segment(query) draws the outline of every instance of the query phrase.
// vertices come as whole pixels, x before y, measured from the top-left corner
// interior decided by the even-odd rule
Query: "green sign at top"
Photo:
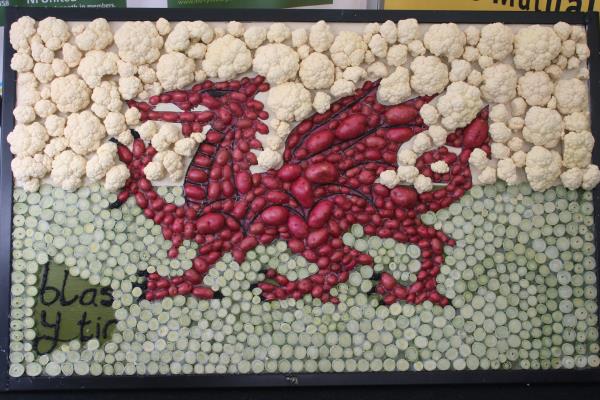
[[[173,8],[282,8],[319,5],[328,4],[332,4],[333,0],[262,0],[258,1],[230,0],[168,0],[168,7]]]
[[[126,0],[9,0],[8,2],[10,6],[31,7],[98,7],[105,8],[126,7]]]

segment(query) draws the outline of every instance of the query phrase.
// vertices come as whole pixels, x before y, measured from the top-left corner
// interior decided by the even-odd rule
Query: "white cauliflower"
[[[155,22],[156,28],[159,33],[161,36],[165,36],[169,34],[170,33],[172,28],[171,27],[170,22],[166,19],[162,17]]]
[[[18,74],[17,81],[17,105],[29,106],[33,106],[40,98],[40,93],[37,89],[38,82],[33,73],[27,72]]]
[[[370,65],[367,69],[367,73],[370,79],[377,79],[382,78],[388,75],[388,70],[385,64],[381,62],[378,61]]]
[[[518,79],[518,94],[531,106],[546,106],[550,100],[554,90],[554,84],[546,72],[542,71],[529,71]]]
[[[464,60],[470,62],[470,63],[477,62],[480,56],[480,54],[477,48],[470,46],[466,46],[462,57]]]
[[[214,36],[214,32],[210,26],[203,21],[183,21],[176,24],[174,29],[169,34],[164,44],[166,52],[184,52],[193,43],[202,42],[206,44],[210,43]]]
[[[487,155],[483,150],[479,148],[474,148],[469,157],[469,162],[470,166],[476,170],[481,171],[486,168],[488,164],[488,160]]]
[[[572,168],[563,172],[560,177],[562,183],[567,189],[574,190],[578,189],[581,185],[583,181],[583,170],[579,168]]]
[[[380,26],[379,31],[381,35],[386,41],[386,42],[390,44],[394,44],[397,40],[398,30],[396,25],[392,20],[387,20]]]
[[[310,46],[306,45],[303,45],[297,48],[297,52],[300,58],[300,59],[304,59],[308,57],[310,55],[311,51]]]
[[[45,118],[51,115],[56,113],[57,109],[56,110],[56,105],[49,100],[45,99],[42,99],[35,103],[34,108],[35,111],[37,115],[41,118]]]
[[[588,110],[588,90],[586,84],[579,79],[573,78],[574,79],[559,80],[554,89],[554,95],[557,101],[557,107],[561,114],[570,114],[576,112]]]
[[[571,25],[565,22],[561,21],[552,26],[555,32],[560,38],[560,39],[564,41],[568,39],[571,34],[572,30],[572,29]]]
[[[349,96],[354,92],[355,88],[355,84],[351,81],[343,79],[337,79],[333,84],[330,89],[331,96],[338,97]]]
[[[92,93],[91,98],[93,102],[91,109],[98,117],[105,118],[109,111],[119,111],[122,107],[122,103],[117,85],[111,81],[103,81],[99,86],[95,87]]]
[[[70,150],[66,150],[58,154],[52,163],[52,168],[50,177],[54,186],[60,187],[64,190],[73,191],[77,189],[82,185],[84,176],[86,172],[86,159],[82,156]]]
[[[368,42],[372,36],[378,33],[379,33],[380,25],[378,22],[371,22],[373,23],[368,23],[364,25],[362,37],[363,36],[363,41]],[[396,26],[395,29],[397,30]]]
[[[245,32],[243,36],[244,40],[246,44],[249,49],[255,49],[262,45],[262,44],[266,39],[267,30],[265,27],[257,26],[250,26]]]
[[[509,185],[514,185],[518,183],[518,178],[516,166],[511,158],[507,158],[498,161],[497,166],[497,177],[505,182]]]
[[[154,24],[149,21],[127,21],[114,33],[114,40],[120,58],[135,65],[151,64],[159,58],[161,49],[163,45],[163,39],[158,32]]]
[[[48,83],[54,79],[54,71],[51,64],[43,63],[36,63],[33,69],[33,73],[40,83]]]
[[[509,158],[511,154],[510,149],[504,144],[495,142],[491,144],[491,153],[492,159],[500,160]]]
[[[265,77],[268,82],[272,84],[278,84],[295,79],[299,68],[299,55],[290,47],[280,43],[272,43],[261,46],[256,50],[253,62],[253,70],[259,74]],[[302,61],[305,66],[308,59],[322,61],[323,59],[317,59],[309,57]],[[333,70],[333,65],[326,56],[321,55],[331,66],[331,70]],[[322,87],[314,87],[317,88],[324,88]]]
[[[562,160],[560,154],[555,151],[547,149],[541,146],[535,146],[527,153],[525,171],[530,185],[534,191],[544,191],[554,185],[561,173]]]
[[[25,183],[31,180],[37,180],[45,177],[50,170],[52,165],[52,159],[45,154],[38,153],[33,156],[17,157],[11,161],[11,167],[15,181],[19,184],[23,185],[26,190],[29,188]],[[31,185],[35,182],[31,182],[29,185]]]
[[[288,26],[283,23],[277,22],[272,24],[271,24],[267,32],[267,41],[274,43],[281,43],[287,40],[291,36],[291,32]]]
[[[423,175],[418,175],[414,181],[414,186],[415,190],[419,193],[422,193],[430,191],[433,189],[433,184],[431,178],[427,177]]]
[[[563,165],[567,168],[585,168],[591,163],[592,153],[595,141],[591,132],[587,131],[583,131],[581,132],[570,132],[563,137]]]
[[[489,133],[493,141],[499,143],[505,143],[511,139],[512,135],[511,130],[507,127],[505,123],[499,122],[493,122],[489,127]]]
[[[426,131],[417,134],[414,138],[412,145],[412,150],[417,154],[422,154],[432,149],[433,145],[430,137]]]
[[[373,55],[379,58],[384,58],[387,56],[388,46],[388,42],[379,34],[374,34],[368,42],[368,46],[371,51]]]
[[[595,165],[590,165],[583,171],[582,183],[581,187],[585,190],[591,190],[595,187],[600,183],[600,169]]]
[[[517,132],[522,130],[525,125],[525,122],[523,118],[519,117],[513,117],[509,119],[508,123],[508,127],[512,130]]]
[[[35,28],[36,21],[32,18],[28,16],[22,16],[16,21],[12,23],[10,28],[9,35],[9,39],[12,46],[15,51],[23,53],[29,53],[30,50],[29,39],[31,37],[36,33],[36,26]]]
[[[552,28],[538,25],[532,25],[521,29],[517,33],[514,38],[514,61],[516,68],[526,70],[533,70],[540,71],[552,64],[552,60],[559,55],[561,47],[561,41]]]
[[[419,111],[420,115],[423,120],[424,123],[429,126],[433,125],[438,122],[439,118],[439,114],[436,108],[432,105],[428,103],[423,105]]]
[[[130,131],[129,130],[125,130],[116,136],[117,141],[122,144],[126,146],[128,146],[132,144],[134,139]]]
[[[126,124],[124,115],[119,112],[109,112],[104,119],[104,124],[106,132],[109,136],[116,136],[128,129]]]
[[[34,61],[28,54],[24,53],[14,53],[11,59],[10,68],[15,71],[20,73],[23,72],[27,72],[32,70],[34,65]]]
[[[490,120],[494,122],[506,122],[510,117],[509,111],[508,111],[507,107],[503,104],[497,104],[490,108],[489,116]]]
[[[431,139],[434,146],[437,147],[444,145],[446,141],[448,134],[448,133],[442,126],[438,125],[432,125],[434,126],[430,126],[427,132]]]
[[[288,122],[295,121],[301,121],[311,113],[312,109],[312,101],[310,93],[301,83],[287,82],[271,88],[267,102],[268,106],[272,109],[277,119]]]
[[[106,133],[103,123],[91,112],[86,110],[79,113],[73,113],[68,116],[66,125],[64,129],[64,134],[72,150],[78,154],[82,155],[86,155],[94,151],[99,147],[101,142],[106,137]]]
[[[70,38],[70,32],[69,27],[65,21],[52,17],[47,17],[38,23],[37,33],[40,37],[48,49],[55,51],[60,49]]]
[[[183,138],[178,140],[174,145],[174,149],[175,153],[179,154],[179,155],[188,157],[193,155],[196,148],[197,142],[192,137]]]
[[[399,149],[398,153],[397,154],[397,161],[398,165],[403,166],[414,166],[418,157],[416,153],[410,149],[404,148],[406,149]]]
[[[391,66],[400,66],[404,65],[407,61],[408,57],[408,49],[406,45],[400,44],[389,47],[387,54],[387,63]]]
[[[32,156],[37,153],[41,152],[44,148],[49,137],[44,126],[37,122],[33,122],[32,124],[28,125],[17,124],[11,132],[7,135],[6,139],[10,147],[11,153],[18,157]]]
[[[124,186],[127,180],[130,176],[130,172],[125,164],[118,164],[118,165],[111,167],[106,174],[104,187],[107,191],[112,192],[116,191]]]
[[[483,102],[481,101],[479,89],[464,82],[453,82],[448,87],[445,94],[440,97],[437,104],[437,108],[442,118],[442,125],[449,130],[465,127],[474,119],[483,106]]]
[[[55,115],[50,115],[45,119],[44,124],[48,134],[53,137],[58,137],[64,135],[64,129],[66,122],[66,118]]]
[[[328,24],[325,21],[321,20],[311,26],[309,34],[309,44],[315,51],[319,52],[323,52],[327,51],[330,47],[334,40],[334,35],[331,30]]]
[[[75,42],[78,48],[84,51],[97,50],[102,50],[111,45],[113,41],[113,37],[111,29],[106,19],[102,18],[97,18],[90,22],[87,26],[83,26],[80,32],[75,35]]]
[[[117,65],[118,75],[121,77],[130,77],[135,75],[137,71],[137,66],[133,65],[132,63],[121,61],[123,60],[118,59],[117,61]]]
[[[141,113],[137,108],[133,107],[131,107],[124,114],[126,122],[128,126],[136,126],[140,124],[140,121]]]
[[[138,67],[137,73],[140,80],[145,84],[151,84],[157,81],[156,73],[154,69],[148,66],[144,65]]]
[[[495,64],[493,58],[486,56],[480,56],[478,59],[478,63],[481,69],[485,69],[490,67]]]
[[[168,149],[180,139],[182,138],[181,129],[179,125],[170,123],[166,123],[161,125],[157,133],[152,137],[151,142],[152,146],[159,152],[165,151]]]
[[[411,88],[409,80],[409,71],[403,67],[396,67],[395,71],[385,78],[382,79],[377,90],[377,100],[382,104],[390,105],[393,104],[399,104],[411,96]]]
[[[184,54],[175,52],[176,53],[168,53],[161,56],[157,64],[156,73],[158,79],[163,88],[168,91],[168,90],[181,89],[193,82],[194,78],[195,64],[193,60],[185,55]]]
[[[207,47],[205,44],[201,43],[194,43],[190,45],[190,47],[186,50],[185,54],[190,58],[197,60],[201,60],[205,56]]]
[[[483,185],[494,184],[496,181],[497,177],[495,168],[490,166],[487,166],[479,173],[478,178],[479,183]]]
[[[322,91],[318,91],[315,95],[313,99],[313,108],[318,112],[316,113],[321,113],[321,114],[327,111],[330,107],[330,105],[332,100],[331,96],[327,93]]]
[[[267,148],[262,151],[258,154],[257,159],[258,167],[265,170],[278,169],[283,165],[283,160],[282,155],[278,152]]]
[[[133,76],[128,77],[123,77],[119,78],[118,85],[118,89],[121,96],[124,100],[129,100],[134,98],[143,91],[143,86],[139,78]],[[175,76],[180,76],[181,71],[176,71],[179,73]],[[181,54],[180,52],[176,54]]]
[[[513,67],[507,64],[499,63],[483,70],[483,84],[481,87],[481,91],[484,99],[490,102],[503,103],[508,102],[516,96],[517,78],[517,74]]]
[[[522,150],[524,146],[524,141],[520,138],[516,136],[513,136],[507,143],[507,145],[510,149],[513,152],[517,152]]]
[[[467,83],[473,86],[478,87],[480,86],[483,81],[483,77],[481,72],[479,70],[473,69],[467,78]]]
[[[440,160],[435,162],[430,165],[431,169],[434,173],[444,174],[448,172],[449,172],[449,167],[447,163],[443,160]]]
[[[346,31],[341,31],[336,37],[329,49],[333,63],[341,68],[345,68],[351,66],[358,66],[363,62],[367,46],[360,35],[354,32]]]
[[[227,25],[227,32],[233,36],[236,37],[242,37],[244,33],[245,29],[243,23],[236,21],[230,21]]]
[[[378,183],[385,186],[389,189],[392,189],[400,183],[400,180],[395,170],[385,170],[380,173],[378,180]]]
[[[308,32],[303,28],[299,28],[292,31],[291,36],[292,46],[296,48],[297,48],[308,43]]]
[[[523,138],[529,142],[537,146],[544,146],[548,148],[552,148],[558,145],[564,133],[564,126],[560,114],[555,110],[534,106],[529,109],[525,118],[525,125],[523,129]]]
[[[61,59],[54,59],[51,65],[53,72],[55,76],[60,77],[68,75],[70,71],[70,69],[65,61]]]
[[[277,120],[279,119],[270,119],[269,124],[272,128],[270,132],[273,133],[281,138],[286,138],[290,131],[290,125],[288,122]]]
[[[118,58],[115,53],[97,50],[93,50],[86,53],[82,60],[81,60],[77,69],[78,73],[88,86],[92,88],[99,86],[102,80],[105,75],[115,75],[118,71],[118,66],[117,64]]]
[[[41,62],[50,63],[54,58],[54,52],[46,47],[40,37],[36,34],[30,39],[31,53],[32,58],[37,62]]]
[[[464,60],[453,60],[451,64],[451,69],[449,75],[449,79],[451,82],[464,81],[468,78],[469,74],[471,73],[472,67],[470,63]]]
[[[166,171],[163,166],[162,161],[157,161],[153,160],[146,165],[143,170],[145,175],[148,180],[155,181],[160,180],[164,178],[166,174]]]
[[[431,53],[437,56],[446,56],[450,62],[454,59],[460,58],[463,53],[466,42],[466,38],[465,35],[455,23],[444,23],[442,24],[432,24],[424,35],[424,45]]]
[[[397,24],[398,34],[398,42],[402,44],[407,44],[414,40],[418,38],[419,32],[419,28],[418,21],[413,18],[409,19],[399,20]]]
[[[146,141],[150,141],[157,133],[158,132],[158,128],[155,122],[150,120],[148,120],[141,124],[137,129],[137,131],[142,139]]]
[[[419,170],[415,167],[411,165],[400,165],[397,169],[396,173],[399,183],[414,184],[416,179],[419,175]]]
[[[527,110],[527,105],[524,99],[520,97],[517,97],[511,101],[511,111],[513,116],[518,117],[523,116]]]
[[[569,131],[582,131],[589,130],[590,126],[589,113],[585,112],[576,112],[565,116],[563,119],[565,125],[565,129]]]
[[[67,64],[70,68],[74,68],[78,66],[80,61],[82,57],[82,54],[79,49],[75,46],[69,43],[65,43],[62,49],[63,59]]]
[[[447,65],[442,62],[439,57],[431,56],[418,56],[411,63],[410,68],[413,74],[410,80],[411,87],[420,95],[433,95],[442,92],[448,83],[449,79]]]
[[[13,109],[13,114],[15,121],[19,124],[28,124],[32,122],[36,119],[36,115],[33,106],[18,106]]]
[[[252,56],[249,50],[243,41],[230,35],[226,35],[212,42],[208,45],[206,54],[202,64],[203,69],[209,77],[217,77],[224,80],[233,78],[238,74],[242,73],[248,70],[252,64]]]
[[[118,160],[117,153],[117,145],[112,142],[106,142],[98,148],[96,152],[88,161],[86,165],[86,176],[92,181],[98,181],[104,178],[109,169],[116,164]]]
[[[526,159],[527,155],[524,151],[520,150],[512,154],[511,158],[516,166],[520,168],[524,167],[526,164]]]
[[[407,46],[409,52],[411,56],[415,57],[423,55],[427,52],[427,50],[424,46],[422,41],[418,40],[414,40],[410,42],[409,42]]]
[[[481,34],[477,47],[481,55],[488,56],[496,60],[502,60],[511,54],[513,49],[513,33],[511,28],[501,23],[493,23],[482,27]]]
[[[342,74],[342,78],[348,80],[352,81],[353,83],[357,83],[366,77],[367,73],[363,68],[354,66],[353,67],[349,67],[344,70]]]
[[[478,43],[480,39],[481,34],[480,29],[472,25],[469,25],[464,31],[466,39],[466,43],[471,46],[476,46]]]

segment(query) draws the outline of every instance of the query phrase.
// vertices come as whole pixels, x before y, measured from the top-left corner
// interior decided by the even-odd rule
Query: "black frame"
[[[253,374],[216,374],[194,375],[113,376],[29,377],[12,378],[8,376],[11,250],[12,218],[12,175],[10,165],[12,157],[5,137],[14,127],[12,112],[15,103],[16,75],[10,68],[10,60],[14,52],[10,44],[8,32],[12,23],[21,16],[28,15],[39,20],[51,15],[69,21],[82,21],[103,17],[110,21],[153,20],[164,17],[172,21],[199,19],[207,21],[222,21],[227,20],[250,21],[312,22],[323,19],[329,22],[367,22],[416,18],[422,23],[453,22],[467,24],[483,24],[497,22],[516,24],[552,24],[562,21],[587,27],[587,39],[591,52],[589,63],[590,71],[590,104],[592,131],[600,130],[600,33],[598,13],[553,13],[422,11],[338,10],[253,10],[231,9],[226,10],[172,9],[85,9],[63,8],[10,8],[6,10],[4,49],[4,85],[2,111],[2,135],[0,158],[0,311],[0,391],[80,389],[150,389],[216,387],[266,387],[344,385],[448,384],[517,383],[577,383],[589,382],[600,383],[600,368],[577,370],[525,370],[425,371],[349,373]],[[600,226],[600,187],[594,190],[594,216],[595,226]],[[593,163],[600,164],[600,146],[596,145],[593,152]],[[600,235],[595,234],[596,258],[600,262]]]

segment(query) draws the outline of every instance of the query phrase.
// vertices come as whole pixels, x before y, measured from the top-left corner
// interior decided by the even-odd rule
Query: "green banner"
[[[332,4],[334,0],[271,0],[247,1],[241,0],[168,0],[168,7],[173,8],[256,8],[282,8],[319,5],[328,4]]]
[[[96,7],[107,8],[126,7],[126,0],[8,0],[9,6],[32,7]]]

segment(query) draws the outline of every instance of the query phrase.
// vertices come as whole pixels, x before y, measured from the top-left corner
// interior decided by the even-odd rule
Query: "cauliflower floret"
[[[64,150],[68,147],[68,141],[63,136],[53,138],[48,142],[44,148],[44,152],[48,157],[53,158]]]
[[[27,72],[32,70],[34,65],[34,61],[28,54],[22,53],[15,53],[11,59],[10,68],[15,71],[20,73],[23,72]]]
[[[560,38],[560,39],[564,41],[568,39],[571,34],[572,30],[572,27],[568,23],[561,21],[552,26],[555,32]]]
[[[527,154],[523,151],[522,150],[515,152],[511,157],[511,158],[516,166],[520,168],[524,167],[526,164],[526,160]]]
[[[371,39],[372,36],[378,33],[380,28],[380,24],[376,22],[371,22],[373,23],[368,23],[364,25],[363,32],[363,39],[366,43],[367,42]],[[397,30],[397,29],[394,25],[394,29]]]
[[[244,40],[246,44],[249,49],[256,49],[266,40],[267,30],[266,28],[259,26],[250,26],[245,32],[243,36]]]
[[[193,43],[195,44],[191,44],[189,48],[187,49],[185,54],[189,57],[196,60],[200,60],[203,59],[204,55],[205,55],[207,46],[205,44],[201,43]]]
[[[399,44],[389,47],[387,54],[387,63],[392,66],[400,66],[404,65],[407,61],[408,55],[408,49],[406,45]]]
[[[82,156],[70,150],[65,150],[58,155],[52,162],[52,168],[50,177],[54,186],[60,187],[64,190],[73,191],[77,189],[82,185],[84,176],[86,172],[86,159]]]
[[[151,144],[158,152],[162,152],[168,149],[172,145],[182,138],[180,125],[176,124],[166,123],[161,125],[158,131],[151,139]]]
[[[590,165],[583,171],[582,183],[581,187],[585,190],[591,190],[595,187],[600,183],[600,169],[595,165]]]
[[[343,79],[339,79],[334,82],[330,89],[331,96],[338,97],[349,96],[354,92],[355,88],[355,84],[351,81]]]
[[[524,99],[520,97],[517,97],[511,101],[511,111],[513,116],[518,117],[523,116],[525,113],[527,109],[527,105]]]
[[[349,80],[355,83],[357,83],[366,77],[367,73],[366,72],[363,68],[359,67],[349,67],[344,70],[342,75],[343,79]]]
[[[44,120],[44,125],[49,135],[55,137],[62,136],[64,133],[64,129],[66,122],[66,118],[55,115],[50,115]]]
[[[131,63],[125,62],[119,59],[117,61],[117,67],[118,73],[120,77],[130,77],[135,75],[137,71],[137,67]]]
[[[345,68],[351,66],[358,66],[363,62],[365,53],[367,49],[367,46],[360,35],[354,32],[346,31],[342,31],[337,35],[330,48],[331,57],[335,65],[339,66],[341,68]]]
[[[308,32],[303,28],[299,28],[291,32],[291,36],[292,46],[296,48],[297,48],[308,43]]]
[[[281,136],[276,133],[272,133],[267,135],[258,135],[257,138],[261,143],[264,149],[270,149],[274,151],[280,152],[284,146],[284,142]]]
[[[585,43],[577,43],[576,48],[576,54],[579,60],[584,61],[585,61],[589,58],[590,54],[590,50],[587,44]]]
[[[590,128],[589,113],[580,112],[576,112],[565,116],[564,119],[565,129],[569,131],[582,131],[589,130]]]
[[[104,120],[104,124],[106,132],[109,136],[116,136],[128,129],[126,124],[124,115],[119,112],[109,112]]]
[[[496,60],[502,60],[511,54],[513,49],[513,33],[511,28],[501,23],[492,23],[494,24],[489,24],[483,27],[481,31],[481,37],[477,46],[480,53],[482,55],[491,57]]]
[[[84,57],[81,61],[77,69],[78,74],[80,75],[89,87],[93,88],[100,85],[103,77],[106,75],[113,75],[117,74],[118,70],[117,62],[118,58],[115,53],[97,50],[93,50],[86,53]]]
[[[154,24],[149,21],[127,21],[115,32],[114,41],[120,58],[135,65],[151,64],[159,58],[161,49],[163,45],[163,39],[158,32]]]
[[[125,164],[120,164],[110,168],[106,174],[104,187],[107,191],[112,192],[116,191],[124,186],[127,180],[130,176],[129,170]]]
[[[29,106],[33,106],[40,98],[40,93],[37,89],[37,80],[33,74],[28,72],[29,73],[24,73],[18,74],[17,83],[17,105]],[[23,78],[31,76],[32,81],[25,81]]]
[[[403,67],[396,67],[396,70],[387,77],[382,79],[377,90],[377,100],[382,104],[390,105],[393,104],[398,104],[410,97],[411,93],[411,87],[409,81],[409,71]]]
[[[524,146],[524,141],[520,138],[516,136],[514,136],[508,141],[507,145],[510,149],[513,152],[517,152],[522,150]]]
[[[560,177],[562,183],[567,189],[574,190],[578,189],[581,185],[583,181],[583,170],[579,168],[571,168],[562,173]]]
[[[231,35],[235,37],[242,37],[245,29],[243,23],[236,21],[230,21],[227,25],[227,32]]]
[[[278,152],[272,150],[268,148],[260,152],[257,157],[258,168],[259,167],[265,170],[275,169],[279,169],[283,164],[283,160],[282,155]]]
[[[491,144],[491,153],[492,159],[495,159],[500,160],[509,158],[511,153],[509,148],[505,145],[501,143],[495,143],[495,142]]]
[[[411,165],[400,165],[397,169],[396,173],[397,175],[398,183],[414,184],[416,179],[419,175],[419,170],[415,167]]]
[[[169,34],[170,33],[172,28],[171,27],[170,23],[167,19],[160,17],[155,23],[156,28],[159,33],[161,36],[165,36]]]
[[[279,119],[270,119],[269,123],[272,129],[271,132],[275,133],[278,137],[283,138],[287,137],[290,131],[290,125],[288,122],[277,120]]]
[[[174,152],[182,156],[192,156],[196,148],[197,142],[192,137],[183,138],[178,140],[174,145]]]
[[[385,64],[381,62],[375,62],[370,65],[367,69],[367,73],[370,79],[377,79],[382,78],[388,75],[388,70]]]
[[[572,40],[566,40],[562,42],[561,51],[561,55],[562,55],[568,58],[568,57],[572,57],[575,53],[576,49],[576,43]]]
[[[374,34],[368,42],[368,46],[371,51],[373,55],[379,58],[384,58],[387,56],[388,44],[386,40],[379,34]]]
[[[562,75],[563,70],[557,65],[553,64],[544,69],[545,72],[555,81],[560,79]]]
[[[157,64],[156,73],[158,79],[163,88],[168,91],[171,90],[184,88],[194,80],[195,63],[192,59],[181,53],[174,52],[176,53],[168,53],[161,56]]]
[[[521,131],[525,125],[525,122],[523,118],[519,117],[512,117],[508,122],[508,126],[511,130],[516,131]]]
[[[410,149],[400,149],[397,154],[397,161],[398,165],[403,166],[401,165],[408,166],[414,166],[418,157],[416,153]]]
[[[81,53],[77,47],[66,42],[62,49],[63,59],[71,69],[78,66],[82,57]]]
[[[444,145],[446,141],[448,134],[448,133],[442,126],[436,125],[432,125],[434,126],[430,126],[427,132],[431,139],[434,146],[437,147]]]
[[[331,30],[328,24],[325,21],[321,20],[311,26],[309,36],[309,44],[315,51],[320,52],[324,52],[328,50],[332,44],[334,40],[334,35]]]
[[[424,46],[422,41],[418,40],[414,40],[410,42],[409,42],[407,46],[409,52],[411,56],[415,57],[424,55],[425,54],[427,50]]]
[[[499,63],[483,70],[483,83],[481,90],[484,99],[490,102],[503,103],[508,102],[516,96],[517,78],[517,73],[511,65]]]
[[[252,64],[252,56],[249,49],[246,46],[244,42],[230,35],[226,35],[217,39],[208,45],[206,55],[202,63],[202,67],[209,77],[217,77],[224,80],[233,78],[238,74],[242,73],[249,69]]]
[[[381,172],[379,176],[378,183],[385,186],[389,189],[392,189],[400,183],[400,180],[395,170],[386,170]]]
[[[538,25],[533,25],[520,29],[514,37],[514,61],[516,68],[526,70],[533,70],[540,71],[549,66],[552,62],[559,54],[561,47],[561,41],[552,28]]]
[[[31,51],[31,55],[34,61],[38,62],[51,63],[54,58],[54,52],[46,47],[44,45],[39,35],[34,35],[30,41]]]
[[[505,123],[499,122],[494,122],[489,127],[489,133],[493,141],[499,143],[506,143],[512,136],[511,130],[507,127]]]
[[[435,124],[439,119],[439,114],[436,108],[430,104],[428,103],[423,105],[419,111],[421,118],[422,118],[424,123],[429,126]]]
[[[496,174],[496,170],[495,168],[490,166],[487,166],[479,173],[478,178],[479,184],[486,185],[495,183],[497,178]]]
[[[143,170],[145,175],[148,180],[155,181],[160,180],[164,178],[166,174],[166,171],[163,166],[162,161],[151,161],[145,166]]]
[[[531,106],[546,106],[550,100],[551,97],[554,90],[554,84],[546,72],[540,71],[533,72],[529,71],[518,79],[518,94]]]
[[[449,130],[453,130],[464,127],[470,123],[475,118],[479,111],[483,106],[483,102],[481,101],[479,89],[464,82],[453,82],[448,87],[445,94],[440,97],[437,104],[437,108],[442,118],[442,125]]]
[[[313,107],[317,112],[321,114],[329,110],[332,99],[330,95],[327,93],[322,91],[318,91],[315,95],[313,99]]]
[[[271,43],[260,47],[256,50],[253,62],[253,70],[259,74],[264,76],[269,83],[274,84],[279,84],[290,80],[294,80],[299,68],[299,56],[292,48],[286,45],[278,43]],[[326,56],[319,54],[322,58],[309,56],[302,62],[305,68],[311,68],[311,61],[318,63],[311,70],[309,74],[318,73],[321,67],[327,68],[324,64],[330,64],[330,75],[333,75],[333,65]],[[316,85],[319,87],[306,87],[310,88],[323,88],[328,86],[322,86]],[[314,78],[315,82],[320,79]],[[329,73],[326,70],[325,74]]]
[[[125,130],[116,136],[117,141],[122,144],[126,146],[128,146],[132,144],[134,139],[130,131],[129,130]]]
[[[89,23],[82,31],[75,36],[75,42],[79,49],[84,51],[97,50],[102,50],[111,45],[113,41],[113,37],[110,26],[105,18],[97,18]]]
[[[451,60],[459,58],[463,53],[466,42],[466,38],[465,35],[455,23],[444,23],[442,24],[432,24],[424,36],[424,45],[431,53],[437,56],[444,56]]]
[[[150,141],[157,133],[158,131],[158,127],[157,127],[155,122],[150,120],[148,120],[141,124],[137,129],[137,131],[142,139],[146,141]]]
[[[66,125],[64,129],[64,134],[67,139],[72,150],[78,154],[82,155],[86,155],[96,150],[100,145],[101,141],[105,138],[106,134],[105,128],[101,121],[91,112],[86,110],[79,113],[73,113],[68,116]]]
[[[96,115],[101,118],[105,118],[109,111],[118,111],[122,108],[122,103],[117,85],[111,81],[103,81],[100,85],[95,88],[92,93],[91,98],[94,103],[91,108]]]
[[[42,83],[48,83],[54,79],[54,72],[51,64],[43,63],[36,63],[33,69],[33,72],[38,81]]]
[[[39,153],[31,157],[16,157],[11,162],[11,167],[15,180],[18,185],[22,185],[26,191],[36,191],[39,184],[39,179],[45,177],[50,170],[52,165],[52,159],[45,154]]]
[[[124,100],[129,100],[134,98],[143,90],[143,86],[139,78],[133,76],[128,77],[123,77],[119,78],[118,85],[119,83],[118,89],[121,96]],[[180,79],[189,78],[187,77],[182,78],[181,75],[185,72],[181,70],[177,70],[177,73],[174,73],[174,71],[170,71],[172,75],[168,78],[175,80],[178,76]],[[174,54],[172,53],[168,53],[167,55]],[[175,54],[181,54],[180,52]],[[183,58],[185,56],[182,54]]]
[[[291,32],[289,28],[286,24],[277,22],[270,25],[270,26],[267,32],[267,41],[274,43],[281,43],[287,40],[291,36]]]
[[[470,63],[464,60],[453,60],[451,64],[451,69],[449,74],[449,78],[451,82],[464,81],[466,80],[471,72],[472,68]]]
[[[494,122],[506,122],[510,117],[509,112],[506,106],[502,104],[498,104],[491,107],[489,115],[490,120]]]
[[[555,147],[560,141],[564,132],[564,126],[560,114],[555,110],[534,106],[529,109],[525,118],[525,125],[523,129],[523,138],[529,142],[537,146],[544,146],[550,148]]]
[[[176,24],[174,28],[168,35],[164,43],[165,50],[168,52],[183,52],[187,50],[190,45],[191,41],[191,36],[192,34],[190,30],[192,26],[192,23],[188,21],[183,21]]]
[[[60,77],[65,76],[69,74],[70,70],[67,64],[64,60],[60,59],[54,59],[51,65],[53,72],[55,76]]]
[[[434,173],[444,174],[448,172],[449,172],[449,167],[447,163],[443,160],[440,160],[435,162],[430,165],[431,169]]]
[[[67,42],[70,37],[70,31],[66,22],[60,19],[53,17],[48,17],[39,22],[37,32],[47,48],[54,51],[58,50]]]
[[[481,72],[477,70],[472,70],[470,74],[468,75],[467,79],[467,83],[471,85],[476,87],[480,86],[483,81],[483,77]]]
[[[418,175],[414,181],[414,187],[415,189],[419,194],[422,193],[430,191],[433,189],[433,184],[431,178],[423,175]]]
[[[18,106],[13,109],[13,114],[15,121],[19,124],[27,124],[32,122],[36,119],[36,115],[33,107],[29,106]]]
[[[470,63],[478,61],[478,60],[480,56],[479,51],[474,47],[470,46],[466,46],[462,58],[466,61],[470,62]]]
[[[127,110],[124,115],[125,117],[126,122],[128,126],[136,126],[140,124],[140,122],[141,112],[136,108],[132,107]]]
[[[10,146],[10,150],[15,156],[20,157],[32,156],[37,153],[41,152],[44,148],[49,137],[44,126],[37,122],[27,125],[18,124],[14,127],[13,131],[9,133],[6,139]]]
[[[469,157],[469,162],[470,166],[476,170],[482,170],[488,166],[488,160],[486,152],[479,148],[474,148]]]
[[[396,25],[392,20],[387,20],[379,27],[379,32],[386,42],[390,44],[394,44],[397,39],[398,30]]]
[[[112,142],[107,142],[100,146],[92,157],[88,161],[86,165],[86,176],[93,181],[99,181],[104,177],[111,167],[117,163],[117,145]]]
[[[155,70],[149,66],[143,65],[138,68],[137,72],[140,79],[144,84],[150,84],[155,83],[157,79]]]
[[[36,26],[35,28],[36,21],[32,18],[28,16],[22,16],[16,21],[11,24],[9,35],[11,45],[15,51],[23,53],[29,53],[30,50],[29,39],[31,37],[36,33]]]
[[[540,146],[535,146],[527,153],[525,170],[529,183],[534,191],[544,191],[554,185],[561,172],[562,161],[559,153]]]
[[[557,101],[557,107],[561,114],[570,114],[575,112],[588,110],[588,91],[585,83],[580,80],[573,78],[574,79],[562,80],[557,83],[554,89],[554,95]]]
[[[498,161],[497,168],[497,177],[505,182],[509,185],[514,185],[518,183],[518,178],[516,166],[511,158],[507,158]]]
[[[425,130],[424,132],[418,133],[414,138],[412,145],[412,150],[417,154],[422,154],[432,149],[433,145],[430,137]]]
[[[51,115],[56,113],[56,107],[54,103],[53,104],[50,100],[44,99],[42,99],[35,103],[34,108],[35,111],[37,115],[41,118],[45,118]]]
[[[485,69],[490,67],[495,64],[493,58],[486,56],[480,56],[478,59],[478,63],[481,69]]]
[[[568,168],[572,168],[576,167],[581,168],[585,168],[591,163],[592,153],[595,141],[593,135],[588,131],[584,131],[580,132],[570,132],[563,137],[563,165]]]
[[[310,92],[300,83],[291,82],[287,82],[271,88],[267,102],[268,106],[272,109],[277,119],[284,121],[301,121],[309,115],[312,109],[312,101]]]
[[[418,38],[419,30],[419,26],[417,20],[413,18],[409,19],[399,20],[397,24],[398,34],[398,42],[402,44],[407,44],[412,41]]]
[[[308,57],[311,53],[311,51],[310,46],[306,45],[301,45],[303,46],[298,47],[297,52],[299,56],[302,60]]]
[[[480,29],[472,25],[470,25],[464,31],[466,39],[466,43],[471,46],[476,46],[478,43],[480,39],[481,34]]]
[[[410,68],[413,73],[412,77],[410,79],[410,86],[420,95],[433,95],[442,91],[448,83],[448,67],[438,57],[432,56],[418,56],[411,63]]]

